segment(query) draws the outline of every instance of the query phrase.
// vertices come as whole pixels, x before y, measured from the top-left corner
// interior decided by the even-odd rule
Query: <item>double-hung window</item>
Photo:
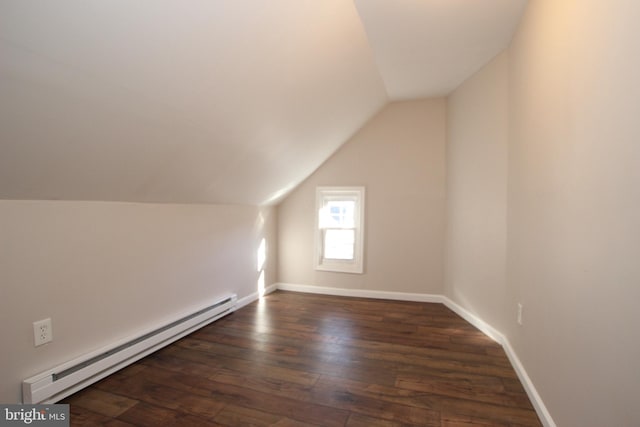
[[[354,273],[363,273],[363,237],[364,215],[364,198],[365,194],[364,187],[318,187],[316,191],[316,246],[315,250],[316,268],[318,270]]]

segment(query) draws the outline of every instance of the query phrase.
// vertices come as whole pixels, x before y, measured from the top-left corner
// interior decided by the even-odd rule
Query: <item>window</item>
[[[316,246],[315,250],[316,268],[318,270],[354,273],[363,273],[363,236],[364,214],[364,187],[318,187],[316,191]]]

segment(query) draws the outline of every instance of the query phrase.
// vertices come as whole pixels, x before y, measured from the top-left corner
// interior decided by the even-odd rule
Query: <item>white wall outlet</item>
[[[517,322],[521,327],[523,324],[523,305],[520,303],[518,303],[517,306]]]
[[[39,321],[33,322],[34,338],[34,344],[36,347],[47,343],[53,341],[52,328],[52,323],[50,317]]]

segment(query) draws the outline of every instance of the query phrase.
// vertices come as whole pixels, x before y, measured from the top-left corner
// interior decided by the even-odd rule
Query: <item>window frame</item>
[[[314,238],[314,264],[315,270],[333,272],[337,272],[357,274],[363,274],[364,270],[364,249],[365,187],[361,186],[334,186],[330,187],[324,186],[320,186],[316,188],[316,201]],[[355,204],[354,215],[354,256],[352,260],[345,260],[324,258],[325,234],[325,230],[331,228],[320,228],[320,211],[329,200],[354,200]]]

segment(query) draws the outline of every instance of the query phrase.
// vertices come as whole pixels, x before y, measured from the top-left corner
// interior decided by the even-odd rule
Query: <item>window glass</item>
[[[330,271],[354,273],[363,273],[363,234],[362,230],[364,222],[364,187],[318,187],[316,197],[317,214],[316,245],[315,255],[316,261],[316,269]]]
[[[354,260],[355,230],[351,229],[326,229],[324,236],[324,253],[323,255],[325,259],[348,260]]]

